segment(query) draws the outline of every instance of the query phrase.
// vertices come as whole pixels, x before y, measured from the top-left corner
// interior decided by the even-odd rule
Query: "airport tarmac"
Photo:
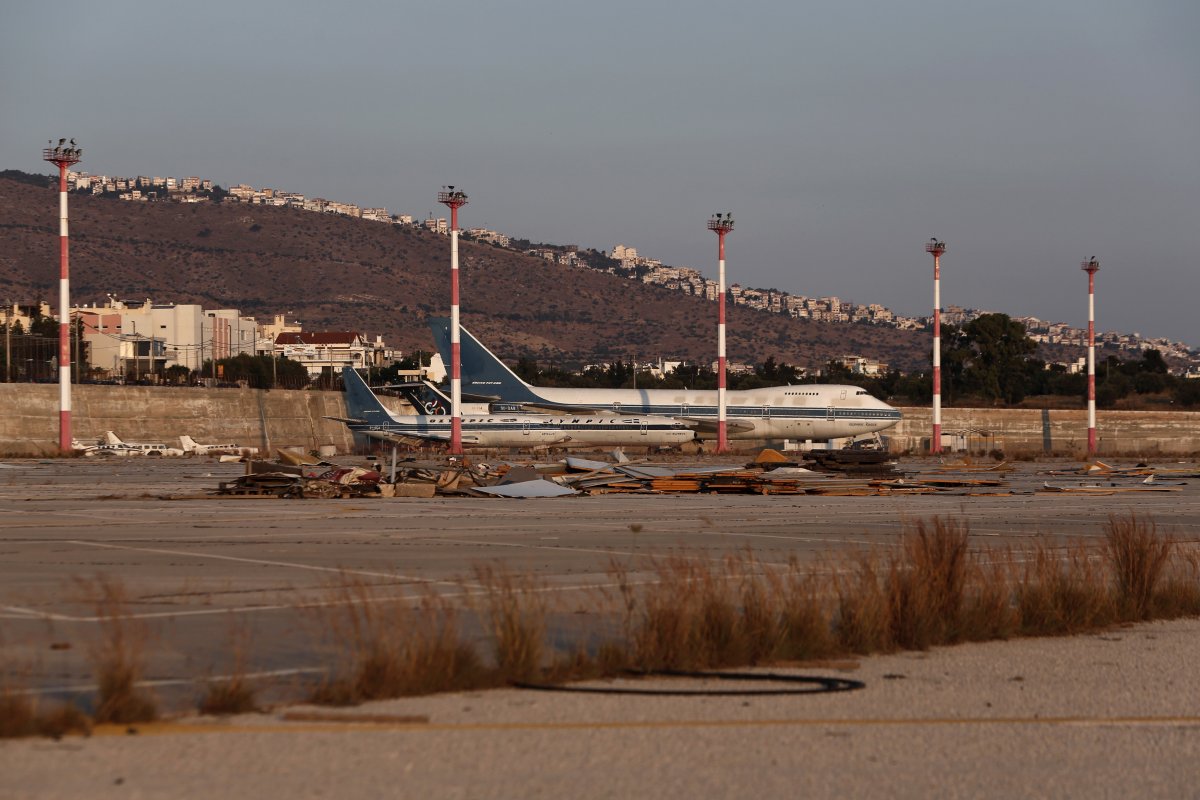
[[[189,734],[0,744],[0,795],[31,797],[92,796],[374,796],[384,791],[441,796],[739,796],[750,793],[980,796],[1193,795],[1200,724],[1192,666],[1200,652],[1200,623],[1185,621],[1130,628],[1096,636],[986,644],[863,659],[849,675],[868,684],[861,692],[780,699],[589,698],[509,690],[371,705],[381,713],[426,714],[428,725],[285,724],[271,717],[241,718],[222,729],[242,731],[235,736],[207,735],[221,726],[193,726]],[[221,674],[231,628],[253,633],[253,668],[300,680],[324,668],[300,605],[320,600],[348,574],[404,602],[431,590],[456,598],[471,593],[472,566],[497,563],[540,580],[569,612],[572,600],[609,581],[613,561],[649,578],[649,557],[680,550],[701,559],[751,548],[763,562],[817,559],[850,547],[889,547],[912,521],[944,514],[968,521],[975,543],[1018,547],[1037,537],[1100,537],[1109,514],[1137,512],[1179,538],[1200,539],[1200,479],[1171,492],[1105,495],[1036,494],[1044,469],[1077,467],[1077,463],[1018,464],[1007,496],[927,495],[880,497],[633,495],[523,500],[461,498],[318,500],[196,498],[243,468],[206,459],[98,462],[78,460],[10,461],[0,468],[0,626],[6,662],[23,666],[30,689],[60,696],[86,696],[92,681],[84,658],[98,622],[79,580],[103,575],[121,581],[130,596],[129,614],[149,627],[154,643],[148,676],[161,696],[182,704],[205,675]]]

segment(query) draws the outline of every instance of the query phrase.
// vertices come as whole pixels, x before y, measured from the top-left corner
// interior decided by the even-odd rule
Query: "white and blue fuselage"
[[[659,447],[679,445],[694,439],[693,429],[678,420],[650,415],[624,416],[489,413],[464,414],[462,421],[462,440],[465,445],[481,447],[614,446],[636,446]],[[348,367],[343,370],[347,410],[352,417],[340,420],[355,434],[382,441],[416,440],[438,442],[450,442],[452,416],[444,414],[428,415],[400,415],[388,410],[354,370]]]
[[[725,392],[729,439],[795,439],[821,441],[858,436],[888,429],[900,422],[901,412],[856,386],[837,384],[799,384]],[[503,401],[566,411],[642,414],[673,418],[691,425],[699,437],[715,437],[719,403],[716,390],[567,388],[535,386],[525,383],[465,329],[461,329],[461,370],[464,392],[494,396]],[[435,342],[448,364],[449,352],[448,319],[430,319]]]

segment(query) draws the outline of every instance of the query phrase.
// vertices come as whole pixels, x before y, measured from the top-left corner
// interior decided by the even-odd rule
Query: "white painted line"
[[[527,544],[516,542],[490,541],[480,541],[461,539],[438,538],[423,540],[434,543],[445,542],[478,546],[489,546],[569,552],[589,553],[613,556],[619,555],[623,556],[647,558],[678,557],[691,560],[723,562],[728,554],[714,556],[696,555],[683,552],[673,552],[669,550],[649,550],[642,552],[611,549],[601,549]],[[760,561],[756,563],[772,566],[787,567],[787,563]]]
[[[134,685],[139,688],[156,688],[214,682],[228,681],[238,679],[249,679],[256,680],[270,678],[325,673],[328,669],[320,667],[303,667],[248,673],[237,675],[227,675],[172,679],[162,679],[138,681]],[[37,695],[94,692],[98,690],[98,686],[94,684],[78,684],[72,685],[19,690],[18,694]]]
[[[405,580],[424,584],[461,585],[454,582],[403,575],[393,572],[385,572],[328,567],[292,562],[248,558],[216,554],[130,546],[99,542],[92,542],[81,540],[66,540],[68,543],[103,548],[205,559],[211,559],[322,572],[385,578],[393,580]]]

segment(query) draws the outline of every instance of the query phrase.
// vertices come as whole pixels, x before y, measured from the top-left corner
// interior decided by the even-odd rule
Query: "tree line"
[[[944,405],[975,406],[1015,406],[1034,396],[1052,403],[1075,404],[1086,400],[1087,374],[1036,357],[1037,343],[1029,337],[1023,324],[1004,314],[985,314],[961,326],[947,325],[942,328],[942,396]],[[899,404],[929,404],[932,400],[932,370],[905,374],[894,370],[878,375],[857,374],[837,361],[828,362],[818,374],[805,374],[801,369],[771,357],[748,372],[729,373],[726,386],[734,390],[786,384],[841,383],[863,387],[880,399]],[[1160,351],[1151,348],[1136,358],[1123,360],[1111,354],[1096,364],[1096,405],[1110,408],[1127,399],[1192,407],[1200,405],[1200,381],[1172,375]],[[686,363],[658,378],[647,368],[634,369],[633,363],[620,361],[575,373],[553,367],[542,367],[531,358],[521,358],[513,370],[524,380],[535,385],[588,388],[717,389],[717,376],[711,368]]]

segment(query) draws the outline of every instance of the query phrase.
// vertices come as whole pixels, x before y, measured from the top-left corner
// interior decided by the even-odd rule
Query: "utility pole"
[[[933,372],[932,407],[932,435],[930,449],[931,454],[941,454],[941,346],[940,323],[940,257],[946,250],[945,242],[933,237],[925,246],[926,252],[932,254],[934,259],[934,296],[932,368]]]
[[[76,146],[74,139],[66,146],[67,138],[61,138],[55,148],[51,140],[43,150],[43,160],[56,165],[59,169],[59,194],[60,270],[59,293],[59,354],[58,358],[60,397],[60,417],[59,450],[68,454],[72,448],[71,421],[71,393],[69,319],[68,223],[67,178],[68,168],[78,163],[82,157],[82,149]]]
[[[1087,387],[1088,419],[1087,452],[1088,456],[1095,456],[1097,451],[1095,381],[1095,332],[1094,319],[1095,315],[1094,296],[1094,278],[1099,269],[1099,261],[1093,257],[1081,263],[1081,269],[1088,273],[1088,360]]]
[[[12,383],[12,377],[11,362],[12,358],[11,347],[11,331],[13,314],[12,311],[14,303],[11,298],[7,302],[5,317],[5,349],[6,353],[5,366],[5,383]]]
[[[451,434],[449,453],[453,455],[463,455],[462,434],[461,383],[460,314],[459,305],[459,250],[458,245],[459,233],[457,213],[459,209],[469,201],[464,191],[456,189],[451,185],[439,192],[438,201],[451,209],[451,224],[450,228],[451,246],[451,400],[452,407]]]
[[[74,361],[75,365],[75,384],[81,383],[81,358],[82,354],[80,333],[81,319],[77,314],[72,320],[72,325],[74,329],[75,347]]]
[[[726,380],[726,311],[725,260],[725,236],[734,229],[734,221],[730,212],[723,216],[717,213],[708,221],[707,228],[717,233],[719,245],[718,316],[718,436],[716,453],[721,454],[728,452]]]
[[[135,360],[135,383],[140,384],[140,350],[136,326],[136,320],[131,320],[131,324],[133,328],[133,345]]]

